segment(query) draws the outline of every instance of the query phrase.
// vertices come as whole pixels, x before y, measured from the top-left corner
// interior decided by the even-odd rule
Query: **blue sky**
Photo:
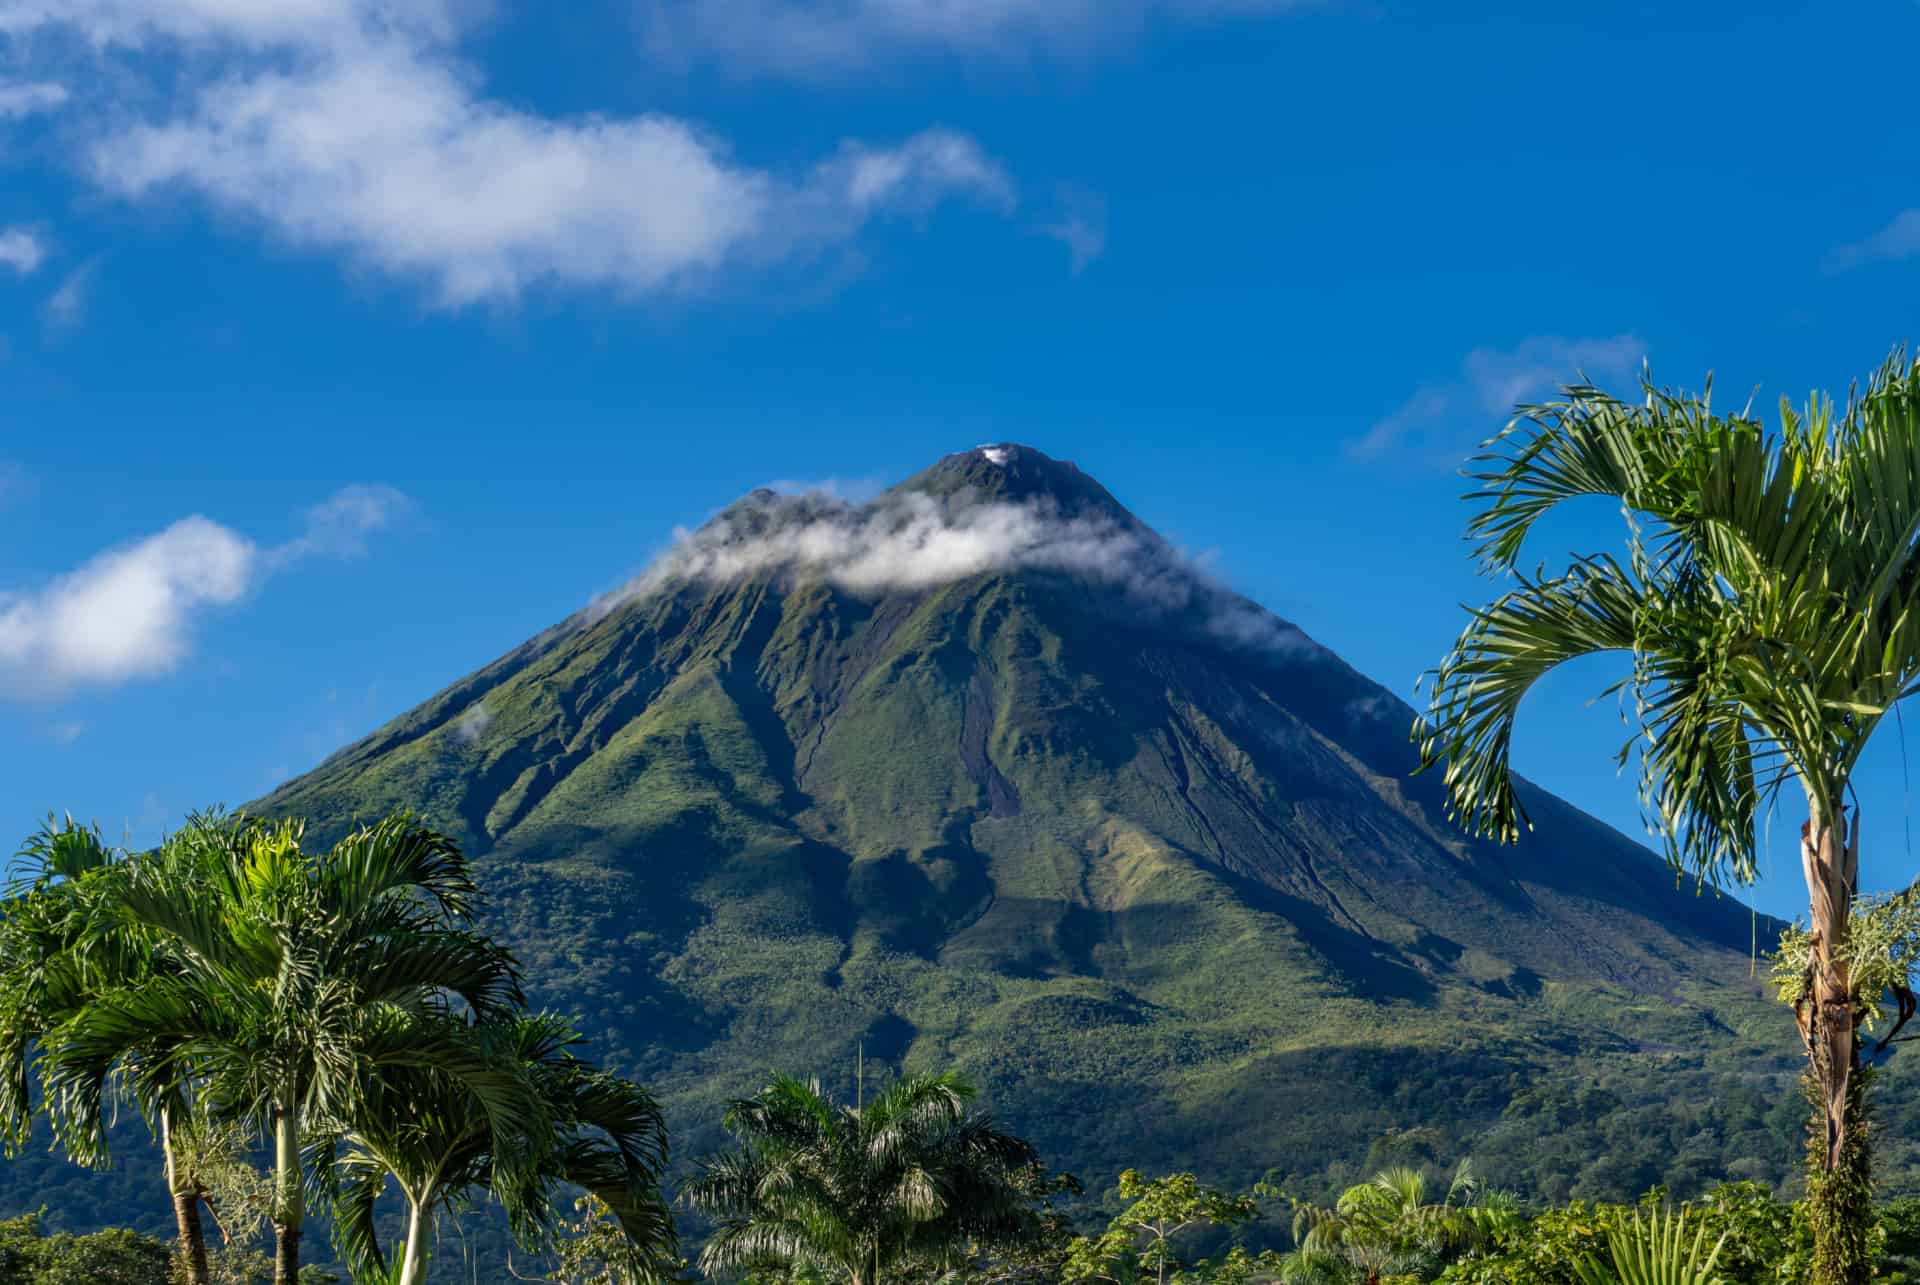
[[[683,526],[770,479],[890,481],[979,441],[1018,440],[1081,463],[1148,521],[1403,695],[1453,638],[1463,601],[1488,597],[1460,543],[1459,459],[1510,403],[1576,371],[1619,384],[1647,357],[1659,381],[1695,385],[1710,369],[1729,399],[1842,388],[1916,331],[1920,202],[1909,87],[1920,5],[1295,3],[1277,0],[597,0],[558,7],[427,0],[0,0],[0,828],[23,834],[55,807],[145,840],[195,806],[249,799],[631,576]],[[1517,755],[1522,770],[1622,828],[1639,831],[1631,783],[1613,776],[1617,713],[1581,704],[1603,670],[1554,678],[1530,702]],[[1910,793],[1892,728],[1865,774],[1868,883],[1889,888],[1913,877]],[[1760,904],[1785,914],[1805,903],[1783,817]],[[1614,515],[1574,514],[1538,550],[1599,547]]]

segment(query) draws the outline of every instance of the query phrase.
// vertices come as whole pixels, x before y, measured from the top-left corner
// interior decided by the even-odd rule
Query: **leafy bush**
[[[152,1285],[167,1279],[172,1259],[171,1248],[163,1241],[124,1229],[113,1229],[81,1235],[44,1232],[37,1213],[0,1221],[0,1281],[8,1285]]]
[[[1272,1255],[1253,1256],[1244,1247],[1235,1247],[1218,1260],[1186,1261],[1176,1241],[1182,1234],[1205,1228],[1231,1228],[1251,1221],[1260,1213],[1256,1199],[1203,1186],[1190,1172],[1147,1181],[1131,1168],[1119,1176],[1118,1195],[1131,1203],[1098,1238],[1078,1236],[1069,1243],[1059,1279],[1067,1285],[1137,1285],[1141,1282],[1181,1285],[1204,1281],[1224,1285],[1241,1285],[1257,1274],[1270,1271],[1277,1265]]]
[[[1638,1209],[1629,1224],[1615,1226],[1608,1234],[1609,1264],[1604,1266],[1591,1255],[1574,1263],[1574,1272],[1583,1285],[1724,1285],[1714,1271],[1729,1236],[1725,1231],[1710,1246],[1705,1221],[1684,1208],[1676,1212],[1655,1207],[1644,1222]]]

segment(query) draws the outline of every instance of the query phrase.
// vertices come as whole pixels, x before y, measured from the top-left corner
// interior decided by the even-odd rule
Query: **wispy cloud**
[[[1402,403],[1345,445],[1349,459],[1369,463],[1387,459],[1421,468],[1459,464],[1475,444],[1490,437],[1518,404],[1546,396],[1556,387],[1583,377],[1604,383],[1630,380],[1645,358],[1646,343],[1633,334],[1608,337],[1577,339],[1548,336],[1532,336],[1511,349],[1480,348],[1467,353],[1457,378],[1419,388]]]
[[[0,264],[23,276],[28,275],[35,271],[48,256],[48,248],[42,237],[32,229],[21,227],[0,228]]]
[[[427,284],[436,303],[450,307],[512,299],[540,284],[645,293],[695,286],[728,272],[751,272],[810,257],[856,239],[875,219],[962,199],[1005,211],[1016,202],[1013,179],[972,137],[934,128],[886,144],[851,139],[811,164],[780,171],[741,163],[723,139],[684,120],[661,115],[549,117],[485,95],[480,75],[453,52],[467,4],[426,0],[309,0],[258,6],[210,0],[0,0],[0,32],[74,28],[106,59],[115,51],[225,50],[227,60],[188,59],[178,93],[142,121],[112,112],[79,124],[84,170],[103,190],[131,201],[184,192],[264,227],[290,244],[341,253],[362,267]]]
[[[789,496],[763,492],[695,531],[676,531],[674,544],[629,585],[593,604],[588,618],[600,617],[624,603],[695,583],[723,583],[762,575],[793,581],[826,581],[858,595],[922,589],[992,572],[1051,572],[1107,586],[1133,610],[1184,622],[1234,645],[1285,653],[1312,647],[1299,630],[1230,590],[1198,563],[1143,527],[1099,513],[1068,517],[1044,500],[1019,502],[983,501],[966,491],[941,499],[918,493],[886,494],[867,504],[851,504],[823,492]]]
[[[484,735],[494,718],[492,713],[482,702],[476,702],[462,713],[455,726],[455,736],[462,744],[471,745],[477,743]]]
[[[325,501],[306,510],[303,534],[273,550],[273,557],[283,563],[318,554],[339,557],[362,556],[367,550],[367,537],[407,516],[414,509],[411,499],[396,488],[382,484],[354,484],[341,488]]]
[[[819,479],[779,479],[766,483],[765,489],[782,496],[816,495],[851,504],[863,504],[877,497],[887,486],[886,480],[876,476],[854,478],[830,477]]]
[[[74,329],[84,321],[95,276],[96,263],[90,261],[69,273],[46,303],[44,311],[47,324],[51,330],[61,331]]]
[[[743,72],[815,79],[840,79],[906,58],[936,54],[973,58],[1018,58],[1031,54],[1083,56],[1128,43],[1154,22],[1194,23],[1288,12],[1314,7],[1311,0],[967,0],[961,4],[948,0],[641,0],[647,44],[656,55],[673,62],[713,61]]]
[[[1886,225],[1864,240],[1839,246],[1827,256],[1825,266],[1830,271],[1841,271],[1877,261],[1897,261],[1920,254],[1920,209],[1910,209],[1900,213]]]
[[[1069,251],[1073,272],[1077,275],[1104,253],[1107,244],[1108,226],[1107,201],[1100,194],[1075,187],[1062,188],[1056,213],[1040,225],[1041,233],[1062,243]]]
[[[64,748],[73,744],[92,726],[87,720],[73,719],[53,722],[40,729],[41,736]]]
[[[170,672],[190,654],[194,622],[208,610],[236,603],[266,577],[309,555],[351,552],[337,540],[316,539],[314,514],[356,507],[354,494],[391,488],[350,488],[310,512],[307,533],[284,545],[263,548],[245,536],[201,515],[184,518],[155,534],[97,554],[77,568],[32,591],[0,595],[0,695],[49,698],[81,685],[111,685]]]
[[[66,103],[69,97],[69,91],[59,83],[0,80],[0,120],[15,119],[56,109]]]

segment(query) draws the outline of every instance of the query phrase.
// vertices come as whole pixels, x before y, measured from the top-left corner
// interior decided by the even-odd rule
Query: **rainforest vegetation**
[[[72,1222],[78,1200],[45,1163],[0,1188],[0,1282],[525,1280],[621,1285],[707,1278],[763,1285],[1714,1285],[1863,1285],[1920,1271],[1912,1138],[1878,1123],[1913,1094],[1887,1067],[1915,1015],[1920,893],[1863,894],[1854,765],[1883,719],[1920,686],[1920,367],[1894,357],[1845,405],[1782,406],[1778,429],[1654,387],[1633,404],[1581,385],[1522,413],[1481,459],[1470,536],[1506,591],[1470,616],[1406,742],[1388,751],[1372,686],[1302,644],[1285,663],[1112,626],[1057,584],[999,579],[900,603],[875,641],[844,653],[846,710],[775,709],[728,649],[881,628],[827,593],[715,590],[700,602],[638,601],[520,651],[249,810],[195,814],[149,851],[114,848],[91,826],[50,819],[12,863],[0,913],[0,1142],[121,1175],[111,1216]],[[1703,890],[1752,882],[1762,819],[1801,804],[1807,917],[1767,931],[1768,1022],[1726,939],[1761,922],[1679,902],[1652,860],[1515,781],[1508,759],[1521,701],[1545,672],[1606,651],[1631,659],[1621,686],[1640,723],[1627,753],[1676,872]],[[1624,546],[1528,576],[1520,559],[1534,525],[1565,500],[1611,498],[1629,514]],[[1523,886],[1489,850],[1527,831],[1535,810],[1580,857]],[[1060,1158],[1150,1142],[1156,1161],[1194,1126],[1210,1128],[1207,1161],[1072,1173]],[[1099,720],[1020,666],[1097,654],[1108,668]],[[1289,866],[1308,842],[1326,870],[1356,844],[1352,903],[1299,896]],[[1106,492],[1038,457],[1035,482],[1105,514]],[[946,711],[959,763],[905,750]],[[659,640],[684,636],[703,666],[669,682]],[[564,741],[548,725],[590,706],[615,725]],[[803,715],[820,723],[794,776],[785,725]],[[1213,867],[1175,841],[1197,818],[1219,852]],[[1147,761],[1138,745],[1177,749],[1177,790]],[[551,695],[596,691],[626,682],[631,707]],[[1369,826],[1341,831],[1320,806],[1336,796]],[[1436,839],[1425,798],[1473,838]],[[858,668],[892,646],[889,687]],[[957,464],[918,485],[971,487]]]

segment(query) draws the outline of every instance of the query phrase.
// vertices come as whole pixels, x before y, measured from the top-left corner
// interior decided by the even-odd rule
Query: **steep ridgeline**
[[[1084,472],[1023,446],[958,453],[865,505],[757,491],[725,510],[629,587],[459,683],[254,806],[307,818],[323,838],[395,806],[412,806],[483,858],[497,923],[528,966],[540,1002],[583,1016],[614,1061],[653,1084],[672,1106],[679,1155],[712,1144],[718,1103],[778,1069],[850,1079],[857,1045],[879,1062],[957,1061],[981,1079],[1001,1114],[1097,1187],[1122,1165],[1194,1169],[1237,1182],[1274,1169],[1312,1185],[1385,1155],[1478,1151],[1485,1167],[1536,1188],[1626,1191],[1683,1163],[1716,1175],[1742,1155],[1758,1176],[1777,1177],[1794,1149],[1791,1021],[1761,999],[1748,951],[1775,927],[1675,879],[1647,850],[1538,790],[1527,796],[1538,830],[1512,850],[1468,841],[1443,820],[1434,776],[1411,777],[1410,708],[1285,622],[1201,576]]]

